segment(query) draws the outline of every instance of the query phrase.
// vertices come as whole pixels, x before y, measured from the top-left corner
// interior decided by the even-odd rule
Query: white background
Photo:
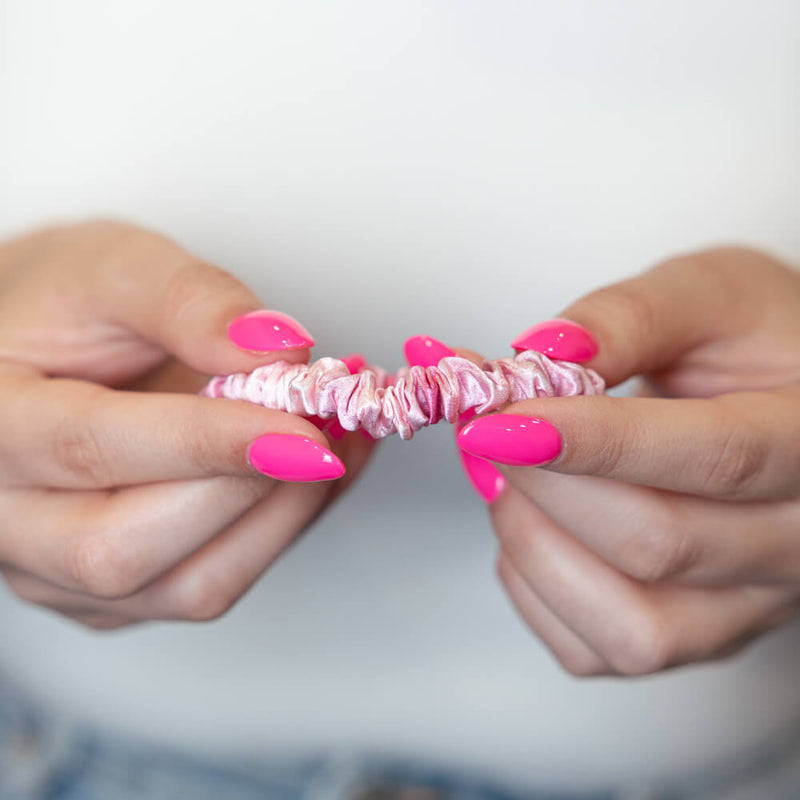
[[[511,337],[590,288],[630,274],[678,251],[724,241],[752,242],[796,262],[800,257],[800,5],[794,0],[534,2],[56,2],[0,0],[0,235],[51,219],[109,213],[152,225],[248,280],[271,306],[298,316],[317,337],[317,355],[362,351],[374,362],[396,369],[405,337],[423,332],[492,355],[506,354]],[[421,756],[536,784],[590,785],[598,781],[685,771],[748,747],[799,713],[797,631],[785,630],[736,661],[633,682],[579,681],[566,677],[516,619],[493,578],[493,540],[482,508],[459,473],[447,429],[385,444],[370,474],[222,621],[208,625],[160,625],[108,637],[85,632],[0,596],[0,662],[65,713],[204,749],[273,753],[317,746],[347,751],[366,747]]]

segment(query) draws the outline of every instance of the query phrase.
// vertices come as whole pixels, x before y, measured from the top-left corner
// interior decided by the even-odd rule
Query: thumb
[[[772,265],[772,260],[762,254],[741,248],[721,248],[673,258],[637,277],[593,291],[568,307],[559,318],[536,325],[517,337],[511,345],[518,350],[533,349],[555,358],[586,363],[602,375],[610,387],[635,375],[653,373],[666,369],[691,351],[747,329],[753,326],[759,305],[753,297],[752,269]]]
[[[152,232],[124,226],[128,231],[94,266],[91,316],[130,330],[205,375],[254,370],[257,366],[277,360],[306,361],[314,341],[306,329],[289,315],[266,309],[255,293],[231,274],[193,256],[171,241]]]

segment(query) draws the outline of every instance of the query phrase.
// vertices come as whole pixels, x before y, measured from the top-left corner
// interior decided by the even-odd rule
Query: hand
[[[556,321],[537,326],[514,343],[573,360],[586,359],[612,386],[634,375],[646,376],[646,398],[578,397],[523,401],[466,425],[459,436],[460,447],[497,463],[510,484],[490,510],[500,544],[499,575],[519,613],[569,671],[577,675],[640,674],[729,655],[760,634],[794,617],[800,607],[800,274],[757,252],[732,247],[676,258],[639,277],[589,294],[562,315],[583,328]]]
[[[270,312],[242,317],[262,307],[257,297],[230,274],[203,263],[161,236],[122,223],[98,222],[37,232],[0,247],[0,573],[19,597],[96,628],[112,628],[146,619],[208,620],[220,616],[242,595],[290,543],[358,473],[372,446],[360,435],[347,435],[335,446],[348,468],[346,479],[330,482],[345,470],[324,436],[309,420],[249,404],[196,396],[208,375],[245,371],[276,360],[307,361],[312,340],[296,321]]]

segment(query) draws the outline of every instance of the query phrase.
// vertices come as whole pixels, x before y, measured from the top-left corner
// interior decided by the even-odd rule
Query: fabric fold
[[[281,361],[260,367],[248,374],[240,373],[212,378],[201,393],[206,397],[245,400],[270,408],[304,416],[316,415],[326,420],[335,417],[348,432],[363,429],[377,439],[397,433],[402,439],[411,439],[417,430],[445,419],[452,424],[469,408],[480,414],[495,411],[507,403],[531,398],[604,394],[605,382],[595,371],[571,362],[552,360],[537,351],[524,351],[511,358],[484,361],[480,367],[467,359],[455,356],[442,359],[437,366],[404,368],[393,375],[378,367],[370,367],[352,375],[343,361],[326,357],[310,364],[293,364]]]

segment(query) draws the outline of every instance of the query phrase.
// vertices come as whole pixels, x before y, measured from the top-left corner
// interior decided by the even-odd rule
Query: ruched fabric
[[[524,351],[511,358],[484,361],[480,366],[462,357],[445,357],[437,366],[404,368],[393,375],[375,366],[352,375],[342,360],[323,358],[311,364],[294,364],[280,361],[260,367],[248,374],[242,373],[212,378],[201,394],[209,397],[245,400],[270,408],[304,416],[316,415],[324,419],[336,417],[347,431],[363,429],[377,439],[396,433],[403,439],[411,439],[416,431],[445,419],[452,424],[469,408],[480,414],[497,410],[507,403],[531,398],[602,394],[605,389],[604,381],[596,372],[575,363],[553,360],[536,351]]]

